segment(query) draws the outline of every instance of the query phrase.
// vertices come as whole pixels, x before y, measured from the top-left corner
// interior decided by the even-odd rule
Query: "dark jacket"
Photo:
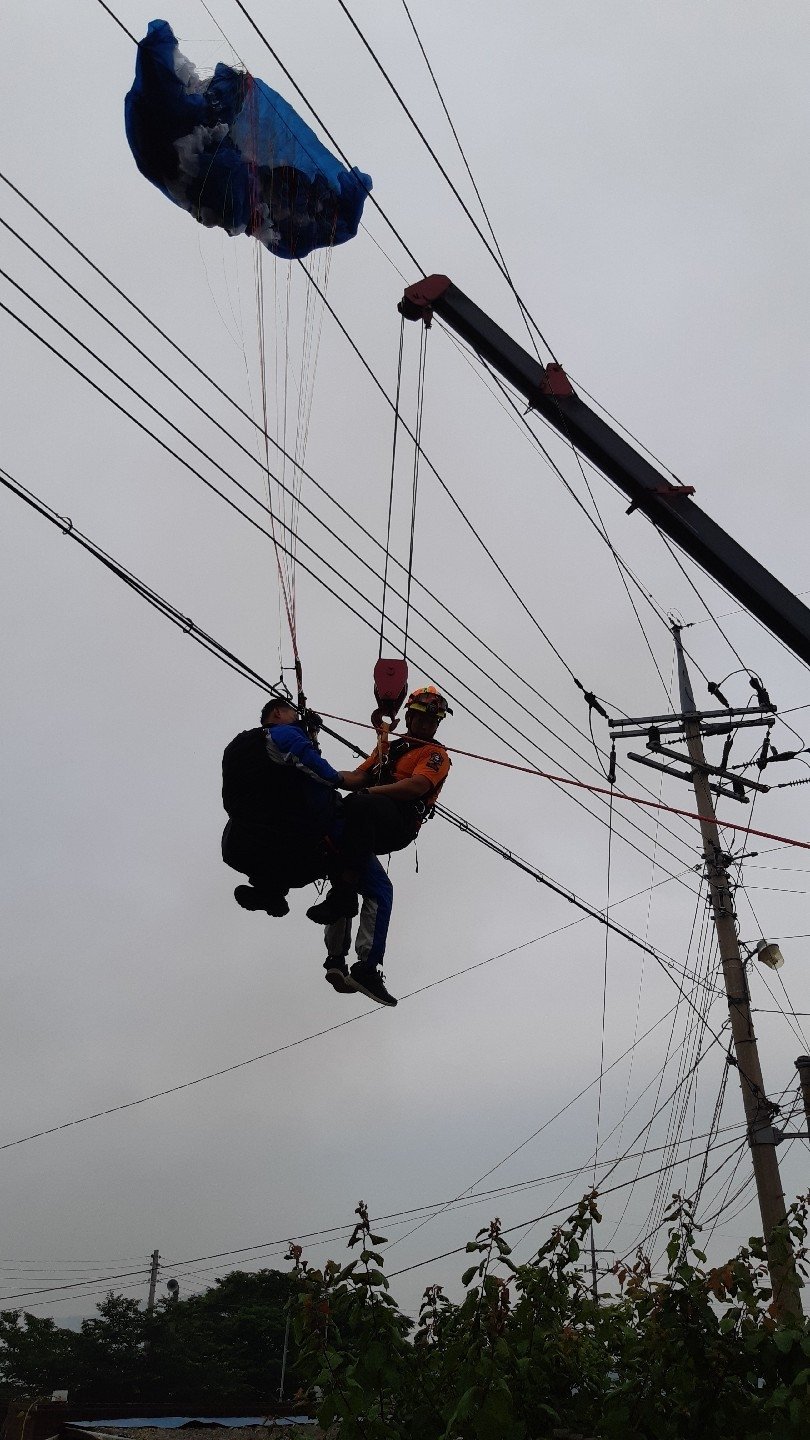
[[[319,849],[340,805],[336,788],[338,773],[321,757],[300,725],[287,725],[243,731],[224,749],[222,801],[229,818],[222,840],[222,853],[225,863],[245,874],[270,878],[276,873],[281,882],[297,883],[289,876],[311,871],[314,852]]]

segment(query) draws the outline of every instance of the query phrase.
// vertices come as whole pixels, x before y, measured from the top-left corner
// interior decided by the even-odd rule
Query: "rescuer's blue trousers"
[[[393,902],[393,887],[388,875],[376,856],[372,855],[364,859],[357,887],[362,901],[358,921],[355,944],[358,961],[381,966],[384,955]],[[325,941],[328,957],[345,959],[350,952],[352,937],[352,918],[342,918],[325,928]]]

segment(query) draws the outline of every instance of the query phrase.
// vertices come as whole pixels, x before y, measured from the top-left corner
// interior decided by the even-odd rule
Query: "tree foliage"
[[[810,1424],[810,1321],[776,1322],[763,1242],[754,1238],[723,1266],[709,1266],[697,1242],[699,1232],[689,1202],[676,1195],[669,1211],[665,1274],[657,1278],[645,1254],[615,1265],[609,1292],[595,1301],[581,1260],[598,1214],[596,1193],[586,1196],[565,1224],[556,1228],[528,1264],[516,1264],[497,1219],[470,1240],[461,1303],[452,1303],[437,1285],[426,1288],[416,1326],[400,1312],[390,1293],[384,1262],[385,1237],[374,1233],[362,1203],[349,1244],[357,1253],[347,1264],[310,1268],[298,1246],[290,1246],[291,1272],[232,1273],[198,1296],[145,1313],[138,1303],[110,1293],[77,1335],[20,1311],[0,1313],[0,1375],[27,1395],[67,1386],[76,1400],[118,1402],[150,1399],[169,1406],[259,1406],[277,1391],[287,1316],[292,1322],[288,1391],[301,1387],[315,1400],[320,1425],[347,1440],[540,1440],[558,1434],[628,1440],[805,1440]],[[791,1246],[800,1274],[807,1275],[808,1195],[791,1206],[780,1243]]]
[[[257,1273],[234,1272],[217,1281],[204,1294],[174,1303],[161,1300],[150,1315],[138,1301],[110,1293],[97,1308],[97,1316],[83,1321],[79,1333],[57,1327],[54,1322],[19,1311],[0,1312],[0,1374],[7,1388],[30,1395],[67,1387],[73,1400],[100,1403],[149,1401],[195,1405],[261,1404],[278,1391],[289,1299],[298,1279],[288,1273],[264,1269]],[[289,1364],[296,1359],[293,1339]]]
[[[810,1422],[810,1322],[779,1326],[774,1319],[763,1243],[754,1239],[724,1266],[710,1268],[696,1242],[697,1227],[688,1202],[677,1195],[670,1210],[666,1275],[655,1280],[648,1258],[639,1252],[633,1262],[616,1267],[614,1293],[596,1303],[578,1261],[598,1214],[595,1195],[588,1195],[565,1225],[557,1227],[529,1264],[516,1265],[496,1219],[466,1246],[471,1262],[461,1279],[466,1292],[461,1304],[452,1304],[436,1285],[425,1291],[417,1327],[411,1339],[389,1292],[382,1257],[383,1237],[372,1235],[364,1205],[354,1237],[362,1246],[358,1260],[343,1268],[333,1263],[303,1273],[296,1320],[301,1372],[322,1397],[317,1417],[324,1427],[338,1421],[341,1440],[535,1440],[558,1433],[599,1436],[601,1440],[776,1440],[805,1440]],[[800,1271],[805,1273],[808,1196],[791,1207],[786,1227]]]

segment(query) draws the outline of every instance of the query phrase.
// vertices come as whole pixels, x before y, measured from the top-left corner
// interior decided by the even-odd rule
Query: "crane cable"
[[[408,558],[404,568],[406,581],[405,608],[402,648],[402,658],[407,660],[414,552],[416,512],[418,494],[426,355],[426,328],[422,326],[417,377],[416,412],[413,431],[409,431],[414,443]],[[382,658],[388,586],[388,574],[391,555],[391,538],[398,436],[401,425],[401,404],[404,346],[404,316],[400,317],[396,387],[393,407],[394,416],[391,463],[384,555],[383,586],[380,616],[378,658]]]
[[[407,660],[407,652],[411,597],[416,515],[421,447],[421,438],[424,400],[424,387],[428,328],[423,326],[420,341],[419,366],[418,371],[416,412],[414,432],[414,454],[407,576],[403,641],[403,658]]]
[[[401,315],[398,354],[396,390],[395,394],[391,468],[390,475],[384,564],[382,598],[381,602],[378,658],[382,657],[390,552],[393,503],[397,446],[400,418],[400,405],[404,339],[404,316]]]

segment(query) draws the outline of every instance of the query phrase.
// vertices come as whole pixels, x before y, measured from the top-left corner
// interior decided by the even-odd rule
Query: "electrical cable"
[[[105,4],[104,6],[103,4],[103,0],[100,0],[100,3],[102,3],[103,7],[108,13],[112,15],[112,13]],[[112,18],[116,19],[115,15]],[[239,8],[245,8],[243,7],[239,6],[241,7]],[[125,27],[120,27],[125,29]],[[116,22],[119,23],[120,25],[120,22]],[[125,32],[128,33],[129,35],[129,32]],[[132,38],[134,37],[129,37]],[[775,838],[777,837],[772,837]]]
[[[272,515],[272,511],[269,512],[271,517],[271,530],[267,531],[248,516],[244,510],[232,501],[228,499],[218,487],[208,480],[193,466],[163,441],[152,431],[110,396],[108,392],[91,380],[89,376],[52,345],[9,307],[0,302],[0,308],[4,309],[5,311],[44,345],[55,355],[68,365],[71,369],[88,383],[101,395],[106,399],[143,430],[147,434],[154,439],[176,459],[188,469],[210,489],[215,493],[225,500],[225,502],[251,523],[256,528],[262,533],[269,536],[272,540],[277,553],[280,549],[285,554],[292,556],[293,552],[278,542],[275,532],[275,522]],[[66,333],[83,349],[88,353],[106,370],[111,374],[132,393],[136,395],[146,407],[161,417],[168,426],[176,433],[180,435],[199,453],[204,456],[245,495],[252,501],[260,507],[263,511],[267,511],[267,507],[232,475],[228,470],[217,461],[212,458],[207,452],[176,425],[167,418],[165,414],[149,401],[133,386],[127,381],[112,367],[102,360],[100,356],[90,347],[84,344],[72,330],[61,322],[44,306],[34,299],[27,290],[7,275],[5,271],[0,270],[1,274],[30,301],[47,316],[55,324]],[[325,560],[322,556],[318,554],[319,561],[340,578],[350,589],[367,603],[369,598],[365,595],[344,576]],[[501,719],[519,734],[524,739],[535,745],[538,750],[548,758],[552,758],[535,742],[532,742],[528,736],[510,721],[500,712],[494,711],[498,716]],[[368,569],[375,575],[378,574],[347,542],[336,536],[340,543]],[[456,645],[453,647],[479,670],[490,679],[494,679],[481,666]],[[445,665],[444,667],[448,674],[455,680],[464,685],[464,682]],[[448,643],[453,644],[446,635],[442,632],[432,623],[432,628],[445,639]],[[436,657],[432,656],[430,652],[420,645],[420,647],[430,660],[437,664]],[[308,513],[312,514],[319,524],[324,525],[324,522],[310,511],[308,507],[304,506]],[[290,531],[290,527],[285,521],[280,521],[281,528]],[[301,541],[307,550],[317,554],[307,542]],[[480,702],[483,698],[477,695],[469,686],[465,686]],[[646,835],[646,832],[642,830],[633,822],[629,822],[634,828],[639,829],[641,834]],[[420,611],[415,611],[421,618],[426,620],[426,623],[431,624]],[[518,701],[519,707],[527,711],[527,708]],[[607,824],[597,815],[596,817],[600,823]],[[630,843],[625,836],[621,836],[625,843]],[[304,566],[308,573],[315,574],[306,566]],[[486,728],[492,730],[492,727],[483,722]],[[334,534],[334,531],[329,531],[329,527],[324,526],[330,533]],[[511,746],[519,755],[520,751]],[[557,739],[564,743],[558,735]],[[532,715],[532,718],[536,720],[536,716]],[[335,592],[330,590],[330,593],[335,594]],[[397,628],[403,628],[397,624]],[[303,561],[298,563],[303,565]],[[588,812],[593,814],[596,812]],[[491,733],[498,733],[494,731]],[[350,609],[354,608],[349,606]],[[354,611],[355,614],[359,613]]]
[[[239,1256],[238,1265],[257,1264],[284,1252],[291,1242],[309,1242],[313,1244],[330,1244],[351,1227],[345,1220],[337,1224],[308,1232],[289,1232],[285,1235],[244,1246],[183,1258],[175,1257],[161,1261],[161,1270],[175,1270],[180,1277],[192,1273],[202,1274],[207,1272],[201,1269],[194,1271],[183,1267],[197,1267],[210,1260],[228,1260]],[[470,1199],[476,1203],[483,1203],[499,1197],[580,1174],[586,1166],[536,1177],[481,1192]],[[385,1224],[392,1227],[397,1223],[407,1223],[409,1218],[421,1211],[454,1204],[451,1199],[424,1203],[416,1207],[375,1215],[371,1219],[375,1226]],[[737,1137],[731,1137],[721,1145],[737,1144]],[[612,1159],[600,1162],[602,1166],[613,1164]],[[149,1274],[148,1269],[141,1272],[127,1272]],[[96,1277],[94,1284],[105,1277]],[[696,1139],[706,1138],[698,1135]]]
[[[650,1088],[659,1080],[653,1111],[631,1141],[630,1146],[636,1145],[642,1136],[648,1136],[655,1119],[669,1106],[685,1084],[692,1079],[702,1062],[713,1049],[715,1043],[720,1043],[719,1037],[711,1031],[713,1038],[703,1051],[698,1055],[686,1073],[681,1070],[675,1085],[662,1102],[658,1103],[663,1076],[670,1061],[679,1052],[683,1055],[686,1039],[679,1045],[676,1051],[666,1057],[664,1063],[640,1093],[630,1110],[639,1103]],[[604,1183],[626,1159],[629,1152],[625,1151],[623,1155],[617,1158],[599,1182],[599,1194],[604,1193]],[[639,1167],[636,1167],[636,1176],[622,1188],[631,1188],[640,1179],[651,1178],[639,1174]],[[609,1139],[623,1122],[626,1117],[622,1116],[605,1138]],[[529,1227],[518,1243],[523,1243],[535,1222],[529,1222]],[[666,1161],[656,1174],[666,1171],[670,1160]],[[566,1185],[555,1200],[561,1198],[568,1186]],[[727,1019],[721,1028],[726,1029],[729,1023]]]
[[[343,0],[336,0],[366,49],[425,146],[452,192],[514,295],[521,310],[528,316],[529,312],[518,294],[502,258],[490,244],[454,183],[442,164],[399,92],[360,28],[352,16]],[[532,321],[539,336],[555,361],[557,357],[549,343],[542,334],[534,321]]]
[[[735,1174],[738,1167],[741,1162],[747,1147],[747,1138],[743,1138],[739,1145],[738,1150],[732,1150],[731,1154],[725,1157],[720,1164],[706,1179],[712,1180],[736,1156]],[[639,1252],[646,1243],[657,1234],[661,1227],[661,1221],[655,1230],[650,1231],[637,1241],[620,1257],[620,1261],[626,1261],[633,1251]]]
[[[0,1295],[0,1303],[20,1298],[27,1294],[36,1295],[67,1290],[77,1290],[84,1286],[97,1284],[102,1280],[106,1281],[125,1278],[135,1275],[149,1275],[149,1269],[141,1269],[109,1275],[105,1277],[94,1277],[89,1280],[75,1282],[44,1287],[17,1294]]]
[[[182,465],[198,478],[205,485],[225,501],[228,506],[234,510],[244,518],[256,529],[264,535],[270,534],[263,526],[226,495],[211,481],[204,476],[198,469],[185,459],[166,442],[159,437],[152,430],[136,417],[93,380],[83,371],[46,340],[35,330],[30,326],[18,315],[0,300],[0,309],[3,309],[33,336],[39,340],[43,345],[90,385],[95,390],[106,399],[117,409],[134,423],[145,433],[176,459]],[[357,611],[353,605],[335,591],[314,571],[301,560],[298,560],[298,564],[309,574],[314,578],[336,598],[350,610],[358,618],[369,628],[375,629],[375,626],[364,616]],[[368,604],[367,597],[333,566],[326,561],[320,556],[317,558],[331,571],[336,575],[361,599]],[[528,736],[492,706],[488,707],[501,719],[537,749],[543,754],[548,754],[536,742],[532,742],[529,736]],[[482,703],[487,704],[481,697],[467,685],[444,664],[445,671],[461,684]],[[583,805],[573,797],[577,804],[601,823],[606,823],[600,816]],[[499,734],[487,721],[479,720],[482,725],[494,735]],[[457,699],[457,703],[476,718],[473,711],[462,701]],[[419,647],[427,657],[435,662],[435,658],[420,643]],[[633,841],[629,840],[626,836],[622,835],[621,838],[633,848],[638,848]],[[632,828],[639,830],[642,835],[646,833],[639,826],[630,821]],[[146,401],[143,396],[139,396],[142,400],[149,408],[154,409],[150,402]],[[196,443],[185,437],[194,448],[199,450],[200,448]],[[179,429],[166,419],[166,422],[174,431]],[[287,553],[291,553],[278,541],[279,548]],[[211,462],[220,469],[224,469],[217,462],[212,460]],[[512,749],[518,754],[523,754],[508,742]],[[309,550],[313,549],[303,541],[301,543]],[[126,381],[122,381],[129,389],[133,389]],[[112,373],[116,374],[116,378],[121,379],[114,370]],[[239,482],[233,481],[240,489]],[[99,361],[103,366],[106,362]],[[111,369],[111,367],[105,365],[105,368]],[[397,628],[403,628],[397,625]],[[252,495],[250,498],[255,499]],[[258,500],[256,503],[261,504]]]
[[[368,1010],[257,1055],[130,1101],[120,1103],[0,1144],[0,1151],[7,1150],[46,1136],[177,1093],[293,1049],[378,1013],[374,1010]],[[426,984],[402,996],[400,1003],[466,974],[470,973],[552,936],[570,926],[561,926],[521,944]],[[624,932],[626,939],[631,932]]]
[[[660,1079],[653,1103],[653,1113],[656,1111],[663,1083],[664,1074],[670,1058],[680,1006],[680,995],[672,1013],[673,1017],[666,1045],[664,1063],[659,1073]],[[691,953],[694,934],[703,895],[702,889],[698,894],[686,949],[687,962]],[[607,1241],[608,1247],[612,1245],[624,1218],[632,1196],[632,1190],[628,1195],[622,1210]],[[629,1075],[624,1104],[624,1111],[622,1117],[622,1128],[627,1113],[627,1102],[629,1094]],[[643,1150],[636,1172],[640,1171],[644,1156]],[[648,1128],[646,1139],[648,1139],[651,1132]]]
[[[406,1],[402,0],[403,8],[441,105],[478,202],[494,246],[501,262],[503,272],[514,295],[536,356],[540,359],[539,351],[526,309],[513,284],[502,248],[497,239],[490,217],[443,95]]]
[[[669,622],[665,612],[631,569],[616,549],[603,526],[589,512],[561,469],[528,421],[527,416],[515,402],[509,388],[498,374],[486,361],[470,348],[469,355],[492,380],[514,413],[516,421],[523,429],[553,472],[561,482],[571,498],[608,548],[621,573],[633,584],[661,622],[669,629]],[[541,416],[537,417],[559,438],[559,431]],[[569,439],[568,445],[577,457],[581,467],[581,459]],[[462,344],[441,324],[440,329],[455,339],[457,344]],[[603,478],[602,472],[588,462],[591,469]]]
[[[349,169],[353,168],[351,160],[326,125],[281,59],[279,55],[250,14],[241,0],[233,0],[275,61],[298,95]],[[420,272],[425,274],[416,257],[382,207],[370,189],[366,195],[412,262]]]
[[[97,0],[101,7],[132,42],[137,45],[137,40],[133,33],[129,30],[105,2],[105,0]]]
[[[513,289],[511,280],[502,265],[465,203],[441,165],[423,133],[408,109],[386,72],[384,68],[343,2],[343,0],[338,0],[339,3],[356,31],[400,103],[445,177],[468,216],[489,252]],[[307,106],[330,140],[346,163],[350,166],[350,161],[328,129],[290,73],[255,21],[250,15],[241,0],[236,0],[238,7],[294,87],[297,93]],[[373,195],[369,191],[369,197],[404,248],[414,263],[418,265],[418,262]],[[130,34],[104,2],[104,0],[99,0],[105,10],[128,35],[134,41],[135,37]],[[549,349],[548,344],[537,327],[536,322],[532,320],[533,325]],[[520,301],[519,302],[526,315],[530,317],[528,312]],[[576,451],[580,469],[582,469],[582,463]]]
[[[0,171],[0,179],[51,229],[127,304],[231,406],[258,431],[262,438],[270,441],[285,459],[293,458],[276,439],[267,435],[252,415],[241,406],[180,346],[97,265],[86,254],[83,250],[6,176]],[[257,458],[249,451],[206,410],[141,348],[78,290],[7,222],[2,221],[6,228],[81,299],[107,324],[203,414],[255,462]],[[583,732],[516,671],[454,614],[453,609],[445,604],[426,586],[416,578],[415,583],[469,634],[478,640],[492,657],[498,659],[515,678],[519,679],[545,704],[584,738]],[[383,551],[383,545],[340,502],[307,471],[299,467],[303,475],[354,525],[375,545]],[[394,406],[375,374],[351,339],[314,279],[306,272],[333,316],[389,405]],[[485,545],[475,528],[471,526],[472,532],[529,616],[537,623],[527,606],[522,601]],[[542,628],[538,626],[543,637],[576,684],[582,689],[581,684]],[[466,521],[466,517],[448,487],[426,455],[426,461],[453,503]],[[404,572],[405,566],[395,558],[391,557]],[[320,518],[308,511],[321,524]],[[277,475],[276,483],[282,483]],[[413,432],[408,432],[414,440]]]
[[[387,1278],[392,1279],[427,1265],[465,1252],[467,1245],[461,1245],[449,1250],[405,1266],[398,1270],[389,1272]],[[566,1213],[568,1206],[561,1206],[544,1212],[530,1219],[502,1229],[501,1234],[506,1235],[525,1228],[557,1215]],[[598,1191],[600,1198],[620,1191],[637,1182],[633,1179]],[[644,1180],[659,1174],[657,1169],[644,1173],[639,1179]],[[695,1156],[685,1156],[681,1163],[688,1164]]]
[[[594,1152],[594,1181],[595,1181],[599,1150],[602,1103],[602,1085],[604,1068],[609,950],[610,932],[606,926],[604,937],[604,957],[601,1016],[600,1059],[599,1079],[596,1120],[596,1136]],[[613,822],[613,787],[611,784],[610,815],[610,827],[608,832],[605,916],[609,915],[611,903],[611,870]]]
[[[139,347],[123,332],[111,321],[100,311],[94,306],[92,304],[84,295],[73,286],[71,284],[61,273],[52,266],[50,264],[42,255],[21,236],[19,234],[14,228],[4,221],[0,221],[0,223],[3,223],[20,242],[25,245],[27,249],[28,249],[39,258],[41,262],[46,265],[48,269],[52,271],[56,275],[67,285],[69,289],[87,304],[93,311],[97,315],[103,320],[118,334],[140,354],[149,363],[155,368],[157,369],[159,373],[180,391],[188,401],[194,405],[201,413],[206,414],[207,418],[210,418],[214,424],[234,441],[244,453],[248,455],[251,460],[256,461],[256,457],[249,451],[229,432],[215,420],[213,416],[208,415],[208,414],[191,396],[180,386],[159,366]],[[64,239],[71,247],[75,249],[80,256],[89,264],[91,265],[93,269],[97,271],[106,280],[108,284],[112,285],[116,292],[122,295],[126,299],[128,300],[128,303],[133,304],[133,302],[129,301],[128,297],[124,296],[122,291],[118,287],[114,286],[113,282],[100,271],[98,269],[84,254],[83,252],[73,245],[73,242],[69,241],[62,231],[58,229],[58,227],[53,226],[53,222],[49,221],[47,217],[28,199],[28,197],[24,196],[22,192],[7,179],[8,178],[0,174],[0,178],[2,178],[9,187],[13,189],[16,194],[31,208],[50,226],[55,229],[62,239]],[[307,474],[307,478],[311,480],[321,492],[327,495],[327,497],[335,503],[344,515],[351,519],[363,532],[365,534],[374,541],[374,543],[380,546],[380,548],[383,548],[377,540],[373,537],[370,534],[365,528],[356,521],[354,519],[345,508],[339,505],[339,502],[335,501],[328,491],[325,491],[323,487],[318,484],[311,475],[308,475],[306,471],[302,473]],[[157,330],[159,334],[177,349],[182,356],[187,360],[202,374],[205,372],[200,371],[200,367],[196,365],[196,362],[193,362],[189,356],[172,341],[170,339],[159,327],[155,325],[153,321],[149,320],[149,323]],[[232,401],[230,397],[225,394],[227,393],[223,391],[217,386],[214,387],[219,391],[219,393],[225,396],[225,398],[229,399],[231,404],[235,405],[240,414],[244,415],[246,418],[251,419],[251,417],[236,404],[236,402]],[[447,613],[452,614],[453,612],[446,606],[442,602],[438,601],[436,597],[424,586],[420,584],[420,588],[426,591],[426,593],[430,594],[433,599],[437,601]],[[317,521],[317,523],[323,526],[324,523],[308,506],[304,506],[305,510]],[[487,672],[482,670],[480,666],[462,651],[458,653],[464,654],[466,659],[476,666],[476,668],[482,671],[482,673],[487,674]],[[545,704],[551,703],[547,701],[544,696],[541,695],[540,692],[536,691],[534,687],[529,686],[530,689],[542,699]],[[268,438],[265,424],[264,430],[257,425],[256,427],[263,435],[266,443]],[[353,547],[347,546],[351,553],[355,555],[355,557],[361,560],[361,563],[367,564],[367,562],[362,561],[362,557],[359,557]],[[484,648],[491,654],[497,658],[502,658],[497,656],[495,651],[490,647],[484,643]],[[584,690],[584,688],[569,669],[569,672],[572,676],[576,685],[581,689],[579,690]],[[558,711],[552,704],[551,708],[559,715],[566,720],[567,723],[573,723],[568,720],[568,717],[564,717],[560,711]],[[283,448],[279,446],[277,441],[273,441],[273,442],[285,457],[287,457],[287,452]],[[328,304],[326,300],[325,294],[316,285],[319,295],[324,302]],[[370,369],[367,364],[367,362],[363,361],[364,364],[369,371],[372,375],[376,382],[379,387],[379,382],[376,377]],[[150,318],[144,315],[146,314],[138,308],[140,307],[135,306],[136,311],[146,319],[148,320]],[[461,622],[466,632],[474,636],[474,632],[467,626]],[[282,487],[286,489],[282,481],[276,475],[275,479]],[[417,447],[417,455],[419,450],[417,437],[414,434],[413,438]],[[530,713],[525,706],[522,705],[521,702],[517,702],[526,713]],[[517,676],[517,672],[513,671],[511,667],[507,665],[506,668],[510,670],[510,672]],[[580,734],[584,734],[577,726],[572,727]],[[544,632],[541,628],[541,632],[549,644],[551,644]],[[255,499],[249,491],[245,491],[243,492],[249,495],[251,499]],[[557,651],[555,649],[555,653],[557,653],[562,663],[565,665],[564,661]],[[420,615],[420,618],[426,619],[420,611],[415,612]],[[386,567],[387,565],[388,555],[388,551],[386,547]],[[475,530],[473,532],[479,540],[480,543],[480,538]],[[324,526],[328,531],[330,533],[334,533],[326,526]],[[329,306],[330,312],[334,314],[331,306]],[[345,545],[347,543],[341,540],[339,542]],[[344,333],[348,334],[347,333],[341,324],[341,329],[344,329]],[[353,348],[357,349],[357,348],[352,341]],[[275,544],[275,536],[270,536],[273,538]],[[450,637],[444,636],[445,639],[449,639]],[[442,634],[443,632],[439,631],[436,633]],[[557,736],[557,739],[561,740],[561,737]],[[674,834],[674,832],[670,830],[669,833]],[[306,272],[309,279],[309,272]],[[373,567],[367,567],[368,568],[372,568],[372,574],[373,572]],[[387,394],[384,398],[388,399]],[[253,420],[252,423],[257,424]],[[234,479],[230,475],[229,478]],[[550,733],[555,734],[551,730]],[[385,395],[384,389],[382,392]],[[234,480],[234,483],[239,483]],[[461,511],[462,515],[465,512]],[[61,322],[54,322],[58,324]],[[201,447],[194,447],[199,449]],[[222,472],[227,474],[229,472]],[[458,618],[454,616],[453,619]],[[522,679],[524,677],[517,677]],[[239,487],[242,488],[244,491],[244,487]],[[91,352],[91,353],[95,354],[95,352]],[[195,442],[189,442],[193,444]],[[453,502],[457,505],[457,502]],[[649,788],[644,786],[643,788]],[[390,400],[388,403],[391,404]],[[433,628],[436,629],[435,625]],[[492,679],[491,675],[489,678]],[[16,283],[15,281],[11,283]],[[338,318],[335,316],[336,320]],[[99,363],[104,363],[103,361]],[[380,386],[380,387],[382,391],[382,387]],[[398,404],[396,408],[398,409]],[[221,469],[223,467],[218,467]],[[434,466],[430,468],[435,468]],[[447,489],[445,484],[445,489]],[[566,666],[567,669],[570,668]],[[577,751],[573,753],[578,753]],[[669,828],[668,826],[664,828]],[[359,350],[357,353],[359,354]],[[361,359],[363,358],[361,355]],[[400,568],[404,568],[404,566]],[[476,639],[479,637],[475,637]],[[72,333],[73,332],[67,332]],[[444,484],[444,482],[441,483]]]
[[[0,482],[90,552],[115,574],[186,633],[239,673],[263,689],[274,689],[270,684],[173,607],[120,566],[79,532],[70,521],[52,511],[5,472],[0,469]],[[560,887],[542,872],[533,867],[455,813],[439,806],[437,812],[444,815],[452,824],[470,834],[530,875],[579,907],[587,915],[609,925],[633,944],[642,945],[632,932],[609,920],[570,891]],[[361,757],[365,752],[325,725],[324,731],[344,745]],[[648,945],[643,945],[644,951],[666,965],[677,967],[677,962]],[[669,876],[677,880],[680,876]]]
[[[14,235],[16,239],[41,261],[53,274],[63,282],[72,293],[91,309],[93,313],[112,329],[115,333],[127,343],[192,405],[208,420],[229,439],[254,463],[260,466],[264,471],[266,467],[262,464],[261,460],[242,444],[234,434],[221,424],[205,407],[201,405],[175,380],[105,314],[97,307],[57,269],[34,247],[27,241],[6,221],[0,217],[0,223]],[[443,602],[426,586],[415,577],[412,577],[416,585],[425,593],[468,634],[480,644],[492,657],[500,662],[515,678],[520,680],[532,693],[546,705],[562,720],[573,728],[582,738],[586,738],[585,733],[528,681],[509,665],[497,651],[486,643],[462,620],[455,613],[451,608]],[[390,527],[392,492],[389,496],[388,532],[385,546],[364,526],[323,486],[308,472],[295,462],[301,474],[305,476],[341,513],[345,518],[349,520],[360,530],[362,534],[380,549],[384,551],[385,559],[385,566],[382,578],[383,584],[383,594],[382,617],[384,622],[385,612],[385,598],[388,584],[387,577],[389,560],[393,560],[405,573],[406,567],[394,557],[390,555]],[[297,501],[311,518],[337,540],[342,545],[362,564],[374,574],[378,574],[358,553],[354,548],[350,546],[305,503],[297,496]],[[240,414],[254,425],[264,440],[270,440],[276,447],[285,459],[292,459],[288,451],[275,440],[268,436],[265,430],[225,392],[215,385],[215,389],[235,407]],[[494,678],[475,661],[457,646],[454,647],[472,664],[495,683]],[[395,411],[395,437],[398,426],[399,398],[399,378],[398,378],[397,395],[394,405]],[[283,491],[290,493],[282,478],[277,475],[271,476]],[[526,714],[531,714],[536,718],[531,711],[514,696],[510,696]],[[415,613],[428,624],[432,624],[425,615],[414,607]],[[448,637],[434,625],[431,626],[449,643],[454,644]],[[568,744],[549,727],[543,727],[548,728],[550,733],[563,744]],[[191,364],[195,364],[187,354],[180,349],[178,353]],[[244,487],[238,487],[255,502],[256,497]],[[169,338],[159,327],[155,327],[163,338],[169,340]],[[237,485],[239,483],[227,472],[223,472]],[[401,370],[401,349],[398,370],[398,377]],[[58,324],[50,312],[45,312]],[[401,332],[404,325],[404,319],[401,324]],[[93,350],[93,355],[97,358],[97,353]],[[266,506],[262,505],[263,510],[268,510]],[[24,292],[28,298],[34,298],[28,296],[28,292]],[[139,314],[144,315],[142,311],[138,310]],[[397,595],[400,600],[404,597]],[[69,332],[74,339],[73,332]]]

